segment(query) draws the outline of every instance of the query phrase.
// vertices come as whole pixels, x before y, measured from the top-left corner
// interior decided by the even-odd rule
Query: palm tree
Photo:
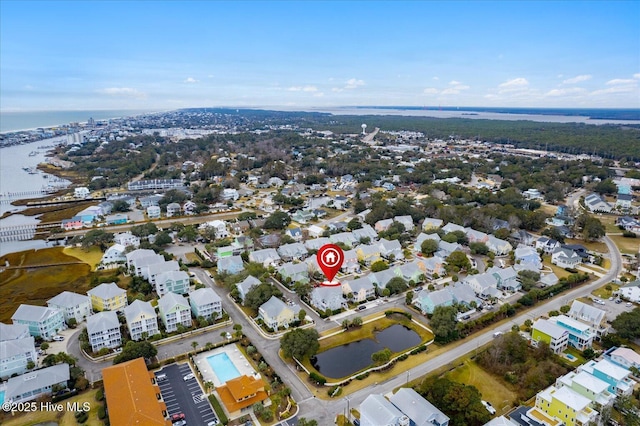
[[[191,344],[192,347],[194,351],[195,354],[196,351],[196,347],[200,344],[196,341],[193,341]]]

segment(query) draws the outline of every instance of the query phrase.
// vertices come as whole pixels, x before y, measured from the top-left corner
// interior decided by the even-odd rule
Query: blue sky
[[[0,4],[0,110],[7,111],[95,109],[167,109],[204,106],[306,107],[365,105],[555,107],[640,107],[640,1],[536,2],[506,1],[312,2],[308,1],[196,2],[142,1],[43,2],[2,0]]]

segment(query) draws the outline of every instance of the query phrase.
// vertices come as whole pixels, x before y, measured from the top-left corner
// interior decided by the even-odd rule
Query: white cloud
[[[552,97],[558,97],[570,95],[574,95],[584,93],[587,91],[583,88],[575,87],[572,88],[553,89],[546,93],[545,96]]]
[[[345,89],[335,87],[331,89],[333,91],[331,92],[335,92],[338,93],[343,91]]]
[[[506,92],[517,91],[528,90],[529,83],[526,78],[519,78],[511,79],[499,85],[499,92],[501,93]]]
[[[453,85],[455,86],[463,84],[455,80],[451,80],[453,81],[449,82],[449,85]]]
[[[189,84],[194,84],[199,82],[200,81],[192,77],[189,77],[182,82]]]
[[[457,85],[444,89],[441,93],[443,95],[453,95],[458,94],[462,91],[464,90],[468,90],[470,87],[466,85],[461,84],[457,84]]]
[[[638,82],[634,79],[613,79],[606,82],[606,85],[624,85],[635,84]]]
[[[423,92],[424,94],[428,94],[428,95],[432,94],[436,94],[440,92],[435,88],[425,88]]]
[[[575,77],[567,79],[562,82],[564,84],[575,84],[581,82],[590,80],[592,77],[592,75],[586,74],[584,75],[579,75]]]
[[[301,92],[299,91],[306,92],[317,92],[318,90],[316,86],[312,86],[308,85],[310,86],[292,86],[287,89],[288,91],[297,92]]]
[[[131,98],[140,99],[146,98],[146,94],[137,90],[137,89],[125,87],[114,87],[110,88],[106,88],[97,90],[97,92],[103,94],[111,96],[127,98]]]
[[[363,80],[359,79],[352,78],[346,82],[345,89],[354,89],[361,86],[365,85],[365,83]]]
[[[315,97],[324,97],[324,93],[322,92],[317,92],[312,95]]]
[[[636,79],[640,79],[640,73],[637,73],[633,75],[633,78]]]
[[[593,95],[614,94],[627,93],[632,93],[638,91],[637,85],[633,84],[628,84],[624,85],[614,85],[606,89],[597,90],[591,93]]]

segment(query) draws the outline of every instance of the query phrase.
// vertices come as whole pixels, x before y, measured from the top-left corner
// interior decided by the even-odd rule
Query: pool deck
[[[209,351],[201,353],[194,357],[194,361],[205,382],[209,381],[213,383],[215,387],[219,387],[224,384],[218,378],[211,367],[207,359],[208,357],[222,353],[226,353],[233,364],[241,375],[254,376],[256,372],[237,346],[236,344],[232,344]]]

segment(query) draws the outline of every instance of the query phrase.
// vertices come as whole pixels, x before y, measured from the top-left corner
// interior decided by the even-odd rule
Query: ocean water
[[[80,110],[78,111],[42,111],[20,112],[0,112],[0,133],[4,133],[22,130],[33,129],[41,127],[53,127],[74,122],[87,122],[91,117],[95,120],[105,120],[115,118],[134,116],[157,111],[141,110]]]

